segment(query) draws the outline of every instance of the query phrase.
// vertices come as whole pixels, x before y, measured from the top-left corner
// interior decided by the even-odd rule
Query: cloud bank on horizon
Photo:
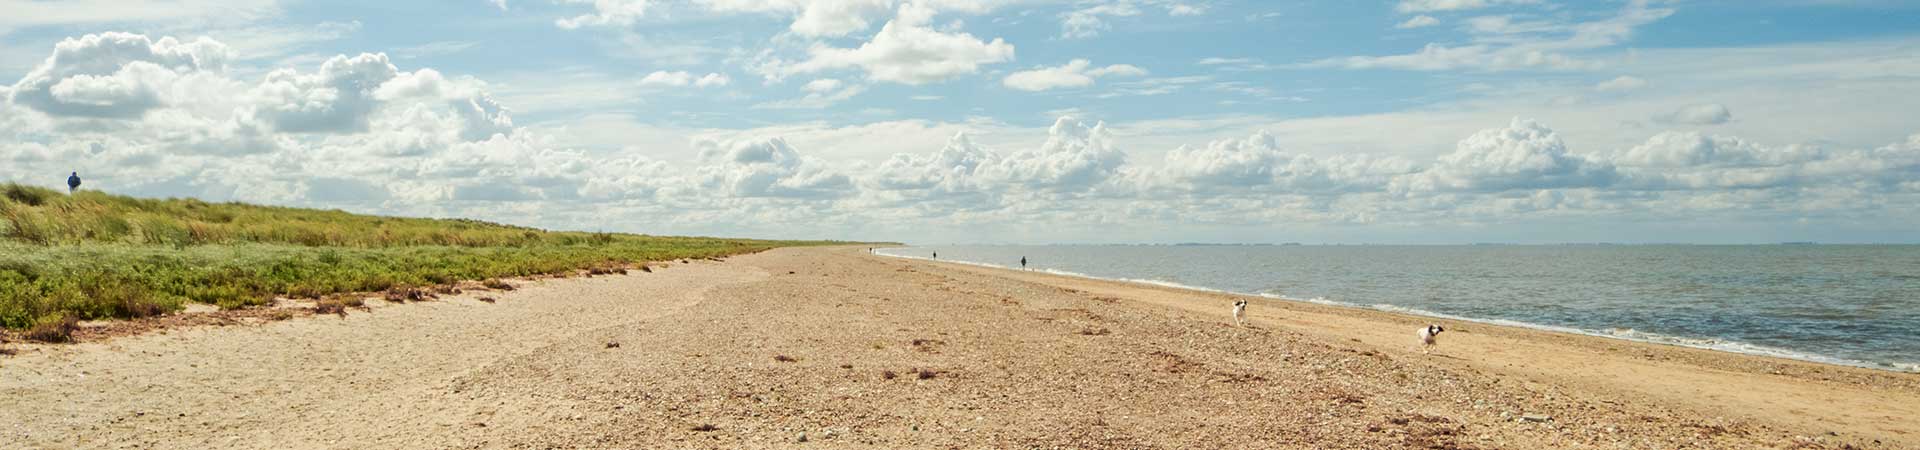
[[[1215,0],[503,0],[404,5],[290,1],[101,3],[1,0],[0,44],[0,179],[55,187],[76,170],[102,190],[141,196],[188,196],[388,214],[469,217],[554,228],[665,233],[951,242],[1826,242],[1920,242],[1920,121],[1920,32],[1903,25],[1920,18],[1920,6],[1878,2],[1689,3],[1664,1],[1426,0],[1297,3]]]

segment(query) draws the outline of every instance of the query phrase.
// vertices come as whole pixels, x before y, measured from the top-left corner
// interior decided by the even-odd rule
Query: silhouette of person
[[[82,184],[81,180],[77,175],[77,171],[72,173],[67,180],[67,184],[69,187],[70,195],[77,191],[77,188]]]
[[[932,252],[932,259],[936,259],[938,258],[938,254],[936,250],[935,252]]]
[[[1023,256],[1020,260],[1020,264],[1023,270],[1025,270],[1028,262],[1026,257]]]

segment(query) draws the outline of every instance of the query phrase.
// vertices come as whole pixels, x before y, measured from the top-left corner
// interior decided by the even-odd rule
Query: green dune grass
[[[191,199],[143,199],[86,191],[73,194],[17,184],[0,184],[0,327],[18,329],[79,319],[139,318],[178,310],[191,301],[231,308],[266,304],[276,297],[313,298],[331,294],[565,272],[648,261],[733,255],[784,246],[830,244],[822,241],[779,241],[550,231],[469,220],[378,217],[335,211],[207,202]]]

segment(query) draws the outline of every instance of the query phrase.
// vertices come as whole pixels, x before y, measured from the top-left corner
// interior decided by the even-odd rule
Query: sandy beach
[[[1252,324],[1237,328],[1228,313],[1232,295],[870,255],[864,247],[784,248],[717,261],[695,261],[627,275],[521,281],[516,291],[465,294],[396,306],[373,300],[369,311],[228,326],[185,327],[70,345],[5,345],[20,352],[0,359],[0,448],[1434,448],[1438,449],[1653,448],[1920,448],[1920,375],[1803,362],[1251,297]],[[1431,355],[1416,349],[1415,330],[1432,321],[1449,328]]]

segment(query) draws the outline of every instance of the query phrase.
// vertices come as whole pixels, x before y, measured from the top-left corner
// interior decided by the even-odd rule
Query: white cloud
[[[1207,9],[1206,4],[1171,0],[1095,0],[1077,2],[1074,8],[1061,15],[1061,39],[1080,39],[1096,37],[1102,32],[1112,29],[1108,22],[1113,18],[1138,16],[1143,14],[1140,5],[1154,6],[1164,10],[1168,16],[1196,16],[1204,14]]]
[[[1067,39],[1078,39],[1095,37],[1101,32],[1110,28],[1106,21],[1108,17],[1129,17],[1138,15],[1142,13],[1129,2],[1122,2],[1100,3],[1082,8],[1078,8],[1062,15],[1062,31],[1060,37]]]
[[[1667,132],[1653,136],[1644,143],[1616,154],[1613,161],[1624,169],[1630,169],[1632,184],[1623,188],[1707,193],[1723,191],[1790,190],[1794,191],[1820,189],[1824,186],[1850,186],[1875,191],[1909,191],[1915,186],[1901,186],[1920,170],[1920,135],[1910,136],[1906,142],[1870,149],[1829,149],[1807,145],[1768,146],[1735,137],[1706,135],[1690,132]]]
[[[811,92],[828,92],[836,90],[842,86],[844,83],[836,79],[816,79],[804,85],[804,90]]]
[[[1437,25],[1441,22],[1432,16],[1424,15],[1418,15],[1401,22],[1394,27],[1398,29],[1413,29]]]
[[[1601,20],[1575,23],[1541,22],[1515,23],[1505,16],[1487,16],[1469,20],[1470,28],[1477,33],[1475,40],[1464,44],[1428,43],[1417,52],[1382,56],[1354,56],[1326,58],[1294,66],[1304,68],[1383,69],[1430,71],[1462,70],[1481,71],[1528,70],[1590,70],[1604,67],[1605,63],[1582,58],[1582,54],[1616,46],[1630,38],[1637,28],[1673,15],[1674,9],[1652,7],[1648,0],[1631,0],[1615,16]],[[1403,12],[1478,8],[1493,4],[1485,1],[1436,0],[1402,2]],[[1412,4],[1416,9],[1405,9]]]
[[[987,179],[987,172],[1002,160],[999,155],[974,143],[965,132],[953,134],[944,147],[933,153],[925,155],[895,154],[870,171],[862,183],[866,196],[874,197],[873,202],[895,205],[929,205],[956,210],[970,210],[994,207],[1006,185]]]
[[[1181,147],[1167,154],[1158,180],[1161,184],[1188,192],[1219,196],[1237,195],[1243,192],[1278,192],[1312,195],[1322,195],[1381,191],[1392,176],[1410,173],[1414,170],[1410,161],[1394,158],[1381,159],[1343,156],[1324,159],[1284,152],[1272,134],[1262,131],[1244,139],[1217,140],[1201,148]]]
[[[1087,195],[1101,185],[1117,180],[1127,162],[1125,153],[1114,146],[1112,136],[1103,124],[1089,125],[1072,117],[1061,117],[1047,131],[1046,140],[1036,147],[1027,148],[1004,155],[979,145],[966,133],[955,133],[940,150],[927,155],[897,154],[878,165],[862,183],[869,201],[898,206],[933,204],[958,210],[996,209],[1011,207],[1003,203],[1014,198],[1064,198]],[[942,216],[956,211],[941,211]]]
[[[847,195],[853,191],[853,186],[848,176],[826,167],[821,163],[801,156],[798,151],[780,137],[760,140],[722,141],[702,140],[694,143],[706,165],[698,168],[694,177],[698,187],[722,191],[737,197],[766,197],[831,198]]]
[[[1647,86],[1648,82],[1646,80],[1636,77],[1624,75],[1596,84],[1593,89],[1602,92],[1625,92],[1638,90]]]
[[[642,78],[638,83],[643,86],[664,87],[719,87],[729,85],[732,80],[727,75],[716,73],[710,73],[698,76],[685,71],[655,71]]]
[[[1596,68],[1595,64],[1575,59],[1566,55],[1538,50],[1520,50],[1516,47],[1499,47],[1484,45],[1450,46],[1438,44],[1429,44],[1416,53],[1385,56],[1356,56],[1341,58],[1325,59],[1307,64],[1302,67],[1317,68],[1373,69],[1392,69],[1426,71],[1440,71],[1461,69],[1490,71],[1529,68],[1568,70]]]
[[[314,74],[303,74],[293,69],[281,69],[268,74],[265,80],[249,93],[257,108],[256,114],[279,130],[289,132],[316,132],[320,133],[359,132],[367,130],[372,111],[379,105],[374,93],[383,84],[401,75],[384,54],[362,54],[351,58],[341,55],[328,59]]]
[[[799,98],[767,102],[754,105],[755,109],[820,109],[825,108],[859,95],[866,90],[865,86],[849,84],[837,79],[824,78],[810,81],[803,86],[804,95]]]
[[[978,72],[981,66],[1009,61],[1014,58],[1014,46],[1000,39],[985,41],[966,33],[937,31],[930,26],[935,9],[911,3],[902,5],[897,16],[886,24],[871,40],[856,48],[839,48],[816,43],[809,51],[808,60],[790,64],[776,60],[763,65],[761,70],[771,79],[779,79],[792,74],[815,73],[834,69],[857,68],[864,70],[869,80],[915,85],[931,83]]]
[[[574,29],[591,26],[630,26],[645,15],[653,0],[553,0],[557,3],[576,4],[590,4],[594,12],[555,20],[556,26],[566,29]]]
[[[1515,118],[1508,127],[1483,130],[1459,142],[1454,152],[1441,157],[1434,166],[1421,172],[1396,178],[1393,183],[1394,192],[1464,191],[1469,192],[1493,192],[1513,190],[1601,187],[1613,182],[1617,175],[1611,165],[1571,154],[1556,132],[1535,122]]]
[[[1496,6],[1507,5],[1536,4],[1540,0],[1401,0],[1396,7],[1396,11],[1403,13],[1413,13],[1447,11],[1458,11],[1480,9]]]
[[[1090,61],[1083,59],[1075,59],[1064,65],[1056,67],[1043,67],[1025,71],[1014,72],[1003,79],[1003,86],[1026,91],[1041,91],[1059,88],[1073,88],[1091,86],[1095,78],[1109,76],[1125,76],[1134,77],[1146,75],[1146,71],[1135,66],[1123,64],[1119,64],[1096,68],[1091,67]]]
[[[134,117],[175,100],[174,95],[192,92],[187,88],[174,85],[202,81],[197,75],[220,76],[231,54],[224,44],[204,38],[185,43],[170,37],[154,41],[143,35],[111,32],[66,39],[56,45],[53,54],[10,88],[9,101],[55,116]]]
[[[999,176],[1006,181],[1020,184],[1034,190],[1075,191],[1087,189],[1115,175],[1126,161],[1125,153],[1114,145],[1112,136],[1103,123],[1095,123],[1090,127],[1085,123],[1071,117],[1059,117],[1048,131],[1047,140],[1037,148],[1012,154],[997,166]]]
[[[479,45],[479,41],[435,41],[422,44],[398,48],[394,50],[392,54],[401,59],[408,59],[447,55],[460,53]]]
[[[182,0],[131,2],[116,0],[72,0],[57,2],[33,0],[0,0],[0,11],[7,11],[0,15],[0,29],[42,26],[122,24],[130,23],[215,24],[247,23],[263,18],[277,15],[282,11],[278,0]]]
[[[719,12],[773,13],[792,15],[794,20],[788,29],[796,34],[809,37],[837,37],[868,29],[873,20],[890,12],[895,2],[891,0],[700,0],[699,2],[711,10]]]
[[[1682,107],[1670,113],[1655,116],[1655,120],[1660,122],[1687,125],[1715,125],[1724,124],[1732,120],[1732,115],[1728,108],[1720,104],[1696,104]]]
[[[1745,165],[1759,162],[1763,159],[1760,155],[1767,152],[1754,143],[1731,137],[1709,136],[1691,132],[1665,132],[1649,138],[1647,142],[1629,149],[1613,158],[1614,162],[1624,167],[1684,167],[1714,165]],[[1779,164],[1786,161],[1773,161]]]
[[[108,190],[146,195],[185,195],[300,205],[343,205],[357,211],[407,215],[468,216],[541,226],[594,229],[611,217],[630,218],[629,230],[761,236],[942,239],[1174,239],[1163,230],[1385,225],[1419,230],[1507,223],[1663,224],[1736,219],[1757,223],[1905,223],[1913,215],[1887,206],[1920,202],[1920,138],[1895,110],[1906,103],[1907,42],[1844,53],[1821,47],[1750,51],[1646,49],[1634,56],[1644,63],[1617,70],[1659,81],[1659,89],[1633,95],[1594,95],[1619,79],[1559,77],[1550,85],[1519,83],[1479,93],[1488,97],[1424,111],[1290,119],[1227,113],[1108,124],[1066,119],[1051,127],[1008,124],[988,117],[844,124],[855,117],[738,129],[692,128],[635,112],[610,129],[555,105],[579,105],[646,92],[632,75],[581,76],[564,68],[532,78],[490,78],[496,85],[371,54],[347,54],[260,75],[232,75],[218,52],[184,51],[198,43],[130,35],[129,52],[73,53],[0,90],[0,177],[38,182],[47,174],[78,170]],[[1224,74],[1106,81],[1114,91],[1140,95],[1218,91],[1237,99],[1276,98],[1280,84],[1248,84]],[[1684,120],[1621,127],[1618,117],[1645,118],[1695,101],[1741,98],[1742,121],[1714,111],[1704,115],[1720,135],[1669,131]],[[800,107],[846,101],[879,80],[850,71],[787,86],[800,98],[759,107]],[[1539,106],[1543,93],[1593,95],[1596,99],[1578,108]],[[665,73],[679,86],[722,86],[725,74]],[[517,129],[510,105],[564,117]],[[1137,74],[1130,66],[1051,66],[1087,76]],[[944,100],[952,96],[874,88],[888,99]],[[1516,113],[1567,126],[1556,130],[1526,120],[1475,133]],[[1208,59],[1212,67],[1252,67],[1258,60]],[[1006,234],[1015,218],[1037,235]],[[1839,89],[1805,81],[1838,79]]]

